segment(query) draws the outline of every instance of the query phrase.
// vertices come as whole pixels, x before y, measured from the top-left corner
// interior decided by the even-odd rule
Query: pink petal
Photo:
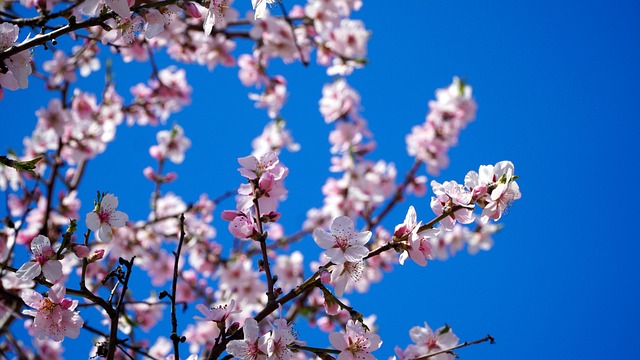
[[[27,306],[31,307],[32,308],[37,309],[41,307],[43,299],[43,296],[34,290],[29,289],[27,290],[23,290],[20,296]]]
[[[48,297],[56,304],[60,304],[64,298],[66,294],[66,289],[63,283],[58,283],[53,285],[49,291]]]
[[[329,334],[329,338],[331,345],[335,348],[340,351],[344,350],[349,346],[344,338],[344,334],[336,332],[333,332]]]

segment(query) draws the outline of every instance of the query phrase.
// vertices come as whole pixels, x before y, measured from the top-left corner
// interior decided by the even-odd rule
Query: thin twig
[[[465,342],[463,343],[448,349],[446,349],[433,353],[427,355],[422,357],[416,358],[416,360],[421,360],[428,359],[437,355],[446,353],[454,355],[453,350],[477,344],[488,341],[489,341],[491,345],[495,343],[495,339],[489,333],[487,336],[481,339],[469,342]]]
[[[169,338],[172,340],[174,349],[174,359],[180,359],[179,352],[179,346],[181,339],[178,333],[178,326],[176,310],[176,299],[177,285],[179,274],[179,261],[182,247],[186,234],[184,225],[185,219],[184,214],[181,214],[180,219],[180,236],[177,251],[173,253],[175,258],[173,274],[172,290],[170,298],[171,302],[171,316],[172,332]]]

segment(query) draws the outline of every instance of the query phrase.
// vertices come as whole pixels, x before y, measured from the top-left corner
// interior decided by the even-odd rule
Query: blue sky
[[[382,359],[392,354],[394,345],[405,347],[410,341],[407,330],[426,321],[435,328],[448,323],[462,340],[473,340],[490,333],[497,339],[494,346],[483,344],[459,351],[462,359],[629,358],[633,356],[640,297],[637,255],[640,250],[633,212],[639,197],[635,187],[639,132],[637,109],[640,77],[639,6],[631,1],[600,2],[590,1],[483,2],[469,1],[366,2],[355,17],[363,19],[373,34],[369,44],[369,64],[349,78],[349,83],[361,93],[365,116],[379,146],[370,158],[392,160],[402,175],[413,162],[406,154],[404,138],[412,126],[423,122],[435,89],[449,84],[453,75],[464,76],[473,87],[479,107],[477,118],[462,134],[459,146],[450,151],[451,166],[432,179],[462,181],[468,170],[507,159],[514,162],[523,196],[504,219],[505,228],[495,236],[495,248],[474,256],[461,254],[445,262],[433,261],[425,269],[411,264],[396,268],[366,296],[351,296],[351,304],[364,313],[377,313],[383,347],[375,354]],[[187,65],[187,77],[194,89],[193,103],[169,120],[179,122],[193,143],[182,166],[169,168],[179,173],[178,182],[166,188],[191,201],[204,191],[214,197],[242,182],[235,159],[250,153],[250,143],[268,120],[264,111],[254,108],[234,69],[216,68],[213,72]],[[322,204],[320,188],[329,174],[328,135],[331,127],[324,124],[317,107],[323,84],[330,81],[321,67],[275,64],[271,73],[281,73],[288,79],[291,95],[282,113],[303,150],[282,155],[289,169],[289,198],[282,206],[284,228],[293,233],[304,219],[304,209]],[[153,164],[146,149],[155,142],[156,129],[122,127],[105,154],[89,164],[87,181],[82,185],[83,213],[87,211],[96,188],[115,193],[132,218],[145,218],[151,185],[142,176],[142,168]],[[0,146],[18,148],[37,120],[33,113],[53,95],[43,91],[42,82],[32,78],[28,91],[7,92],[0,106]],[[115,64],[114,69],[121,94],[136,81],[146,81],[148,66]],[[407,205],[414,204],[421,220],[432,218],[427,199],[413,199],[389,216],[388,228],[403,220]],[[98,75],[78,82],[85,89],[95,91],[102,78]],[[224,222],[217,222],[218,242],[230,241]],[[36,59],[40,63],[51,55],[38,51]],[[320,251],[309,251],[305,258],[312,261]],[[234,207],[230,201],[219,206],[218,211]]]

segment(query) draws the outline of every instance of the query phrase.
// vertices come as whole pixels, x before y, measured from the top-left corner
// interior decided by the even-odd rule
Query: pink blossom
[[[62,341],[64,337],[77,338],[79,334],[80,329],[83,325],[83,320],[75,310],[77,304],[76,300],[65,299],[66,289],[63,284],[59,283],[53,285],[48,294],[47,298],[32,290],[26,290],[22,292],[21,297],[26,305],[37,310],[23,310],[23,314],[35,317],[32,327],[35,331],[36,336],[41,339],[48,338],[58,342]]]
[[[262,174],[276,169],[276,165],[278,165],[279,161],[277,154],[273,151],[269,151],[260,156],[259,158],[253,155],[245,156],[247,157],[238,158],[238,163],[243,167],[238,169],[241,175],[250,179],[255,179],[261,176]],[[278,170],[279,172],[283,170]]]
[[[72,62],[67,57],[63,51],[57,50],[54,54],[53,60],[43,62],[43,69],[51,74],[47,82],[48,86],[53,87],[61,85],[63,81],[72,82],[76,81],[75,69]]]
[[[360,109],[360,95],[352,88],[351,88],[343,78],[339,78],[339,79],[329,84],[324,85],[322,92],[322,99],[319,101],[320,111],[323,116],[326,123],[330,123],[346,116],[350,116],[358,120],[359,116],[358,112]]]
[[[234,299],[227,305],[221,305],[214,307],[209,308],[202,304],[196,305],[196,309],[202,313],[206,317],[194,316],[194,319],[199,320],[210,321],[224,323],[229,316],[236,313],[240,313],[242,310],[234,310],[236,304]]]
[[[255,224],[252,216],[239,211],[226,210],[222,212],[221,218],[225,220],[230,221],[228,228],[231,234],[235,237],[241,239],[246,239],[250,238],[255,235],[259,235],[257,229],[257,225]]]
[[[276,76],[271,78],[263,93],[261,94],[254,94],[256,93],[249,94],[249,99],[256,101],[256,107],[261,108],[267,108],[268,115],[271,119],[275,119],[278,115],[286,100],[287,95],[286,80],[283,76]]]
[[[86,216],[86,223],[88,228],[96,233],[98,240],[103,241],[109,241],[112,239],[114,228],[123,227],[128,220],[128,215],[121,211],[116,210],[118,203],[118,198],[111,194],[105,194],[102,198],[100,205],[92,212],[88,213]]]
[[[170,131],[164,130],[158,132],[156,137],[158,142],[158,146],[153,146],[150,150],[151,153],[154,158],[162,159],[167,158],[172,162],[176,164],[181,164],[184,159],[184,153],[191,145],[191,140],[184,135],[184,131],[182,127],[178,125],[174,125]]]
[[[346,261],[353,262],[358,262],[368,255],[370,251],[363,245],[368,242],[372,235],[371,231],[367,231],[356,233],[354,230],[354,224],[352,219],[346,216],[341,216],[333,220],[331,227],[331,234],[319,229],[315,229],[313,233],[314,240],[321,248],[326,249],[325,254],[334,264],[342,264]]]
[[[346,261],[342,264],[336,264],[331,273],[331,282],[334,287],[335,294],[339,297],[343,295],[348,285],[356,283],[362,279],[365,267],[364,263],[363,261],[353,262]]]
[[[237,358],[248,360],[262,360],[267,359],[268,354],[270,354],[269,343],[269,336],[266,335],[259,338],[259,330],[257,321],[252,318],[247,318],[244,323],[243,331],[244,335],[244,340],[232,340],[227,345],[227,352]]]
[[[286,122],[281,119],[273,120],[266,124],[261,135],[255,138],[252,142],[252,146],[254,150],[254,153],[260,154],[264,154],[272,151],[277,153],[285,148],[291,152],[297,152],[300,148],[300,144],[296,143],[291,135],[289,130],[286,127]]]
[[[378,349],[382,343],[380,337],[376,334],[366,333],[361,323],[350,320],[346,323],[345,333],[332,332],[329,336],[330,344],[340,351],[341,351],[338,357],[338,360],[375,360],[375,357],[369,353]]]
[[[42,273],[49,282],[54,282],[62,277],[62,263],[57,258],[48,238],[42,235],[38,235],[31,242],[30,246],[34,259],[29,261],[21,266],[16,273],[18,277],[24,280],[32,280],[39,276]]]
[[[448,150],[457,143],[460,132],[474,119],[477,106],[472,96],[472,88],[455,76],[450,86],[436,91],[436,101],[429,101],[430,110],[424,124],[412,127],[412,133],[406,136],[407,150],[410,155],[425,163],[429,172],[437,175],[441,169],[449,165]]]
[[[429,238],[435,237],[439,231],[435,229],[429,229],[418,233],[418,229],[420,228],[421,222],[417,222],[417,216],[414,207],[410,206],[403,224],[397,225],[394,234],[398,238],[407,238],[407,249],[401,253],[399,260],[399,264],[403,264],[407,257],[411,257],[416,263],[422,266],[426,266],[426,259],[431,259],[431,245]]]
[[[411,359],[420,357],[456,346],[459,342],[459,338],[454,334],[449,326],[443,326],[433,331],[426,322],[424,327],[413,327],[409,332],[411,338],[414,343],[410,345],[404,350],[396,349],[396,353],[399,355],[400,359]],[[440,360],[454,360],[454,355],[447,353],[432,356],[431,359]]]

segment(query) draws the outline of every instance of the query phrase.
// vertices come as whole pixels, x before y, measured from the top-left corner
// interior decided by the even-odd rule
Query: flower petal
[[[100,221],[98,216],[96,212],[91,212],[86,215],[86,216],[85,220],[87,228],[92,231],[96,231],[99,229],[100,225]]]
[[[347,249],[344,253],[344,257],[347,261],[352,262],[358,262],[360,261],[369,254],[369,250],[365,247],[360,245],[355,245],[357,246],[352,246],[348,248]]]
[[[112,227],[117,227],[117,228],[125,226],[125,225],[128,220],[128,215],[125,213],[121,211],[115,211],[110,215],[109,222]]]
[[[341,216],[334,219],[331,225],[331,231],[334,236],[343,236],[347,238],[351,238],[354,232],[354,224],[351,218],[345,216]]]
[[[42,272],[47,280],[51,282],[55,282],[62,277],[62,263],[57,260],[48,260],[42,267]]]
[[[314,240],[318,246],[324,249],[329,249],[334,246],[336,242],[335,238],[331,235],[320,229],[315,229],[313,233],[313,236]]]
[[[20,267],[16,273],[17,277],[23,280],[32,280],[41,274],[41,267],[37,262],[33,261],[28,261]]]
[[[112,194],[105,194],[101,202],[101,210],[111,213],[114,212],[118,205],[118,198],[116,197]]]

